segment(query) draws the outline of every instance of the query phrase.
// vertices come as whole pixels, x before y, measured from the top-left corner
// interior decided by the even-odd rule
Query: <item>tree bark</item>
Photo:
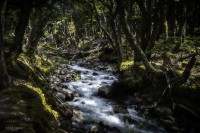
[[[1,0],[0,3],[0,89],[4,88],[9,86],[10,82],[10,79],[8,74],[7,71],[5,63],[4,54],[4,43],[3,39],[4,31],[5,12],[7,0]]]
[[[27,54],[32,55],[34,54],[37,49],[38,43],[40,39],[44,33],[44,30],[48,22],[48,19],[50,15],[48,14],[42,14],[39,19],[38,21],[33,27],[31,31],[28,43]],[[47,17],[44,17],[45,16]]]
[[[111,20],[110,21],[111,25],[110,23],[112,31],[114,40],[115,41],[117,52],[116,50],[118,57],[119,62],[120,64],[123,60],[123,55],[121,46],[118,34],[117,35],[116,25],[114,21],[114,17],[113,17],[109,19]]]
[[[21,53],[22,53],[23,41],[26,28],[28,24],[29,19],[32,8],[32,2],[34,1],[30,0],[32,1],[23,0],[22,3],[21,7],[20,8],[20,13],[19,18],[16,29],[15,30],[15,34],[14,43],[10,50],[10,52],[11,56],[10,54],[12,60],[16,60]]]

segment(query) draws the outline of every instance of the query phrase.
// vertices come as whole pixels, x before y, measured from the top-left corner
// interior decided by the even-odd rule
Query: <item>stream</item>
[[[99,71],[96,71],[84,68],[77,65],[69,65],[70,69],[79,72],[79,77],[77,81],[62,83],[64,85],[68,87],[71,91],[80,95],[76,97],[71,101],[67,102],[74,110],[74,115],[72,119],[73,121],[72,125],[77,128],[82,128],[86,130],[84,131],[91,132],[98,131],[110,133],[167,133],[163,128],[158,126],[155,120],[151,120],[143,118],[133,107],[128,104],[128,98],[123,104],[116,101],[117,100],[106,99],[98,96],[98,90],[101,86],[110,85],[115,81],[117,81],[117,77],[113,74]],[[114,108],[119,106],[120,107],[126,107],[125,113],[114,113]]]

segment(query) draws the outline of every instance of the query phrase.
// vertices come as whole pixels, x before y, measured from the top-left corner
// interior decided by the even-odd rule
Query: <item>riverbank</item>
[[[199,69],[194,67],[194,71],[191,75],[190,79],[184,84],[180,86],[172,86],[171,82],[176,84],[180,79],[176,79],[173,81],[168,82],[168,86],[162,83],[163,79],[160,79],[156,82],[151,82],[156,79],[150,79],[146,74],[145,68],[141,65],[137,66],[133,66],[133,62],[127,61],[125,65],[120,74],[119,80],[135,98],[132,103],[132,104],[137,106],[137,110],[142,113],[147,117],[152,117],[157,118],[158,121],[165,127],[166,131],[171,133],[175,133],[179,132],[184,133],[192,132],[197,133],[200,131],[200,119],[199,115],[200,113],[199,98],[200,90],[197,83],[195,78],[199,77],[194,72]]]

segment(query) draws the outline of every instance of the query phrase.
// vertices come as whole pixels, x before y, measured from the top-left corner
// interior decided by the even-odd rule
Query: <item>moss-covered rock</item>
[[[26,82],[22,81],[16,81],[18,82],[16,86],[12,88],[0,91],[0,103],[3,108],[1,108],[0,121],[0,132],[14,132],[35,133],[41,132],[46,133],[51,133],[56,132],[59,128],[57,118],[58,120],[58,116],[56,112],[57,111],[52,110],[49,104],[46,103],[45,97],[40,88],[33,87],[31,84],[27,83],[28,85],[26,86],[22,85]]]

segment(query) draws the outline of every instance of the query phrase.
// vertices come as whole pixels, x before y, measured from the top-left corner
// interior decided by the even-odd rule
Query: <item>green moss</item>
[[[182,67],[184,67],[189,63],[187,61],[183,61],[182,63]]]
[[[126,70],[135,64],[134,63],[132,60],[128,60],[123,62],[122,62],[120,66],[120,70],[122,71]]]
[[[78,74],[75,74],[74,77],[75,82],[76,81],[79,80]]]
[[[54,46],[52,45],[43,45],[43,49],[45,49],[47,51],[56,51],[57,49],[54,44]]]
[[[191,84],[191,89],[197,89],[197,85],[195,84]]]
[[[52,57],[51,59],[52,65],[52,67],[55,69],[61,65],[62,64],[68,64],[69,63],[68,60],[62,57],[54,56],[56,57]]]
[[[139,68],[143,70],[145,70],[145,66],[144,65],[140,65]]]
[[[160,67],[163,65],[161,62],[156,62],[151,64],[159,68]]]
[[[178,75],[182,75],[184,71],[182,70],[178,70],[176,71]]]
[[[54,72],[54,68],[56,67],[54,67],[52,62],[49,60],[48,60],[44,57],[42,57],[37,55],[35,56],[36,60],[36,64],[37,68],[41,70],[44,74],[48,74],[52,72],[53,70]]]
[[[24,54],[20,54],[19,59],[18,57],[18,61],[22,62],[28,66],[33,72],[34,70],[34,69],[29,57]]]

